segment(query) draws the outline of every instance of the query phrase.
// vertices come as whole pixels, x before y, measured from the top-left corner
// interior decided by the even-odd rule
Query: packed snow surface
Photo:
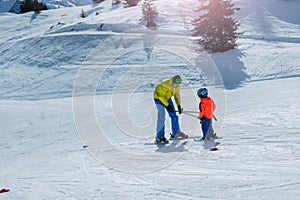
[[[237,49],[221,53],[194,52],[195,47],[190,39],[192,27],[190,23],[195,16],[196,0],[155,1],[159,12],[157,30],[147,30],[142,23],[141,1],[136,7],[125,8],[121,5],[113,5],[108,1],[94,5],[87,1],[46,1],[55,8],[36,14],[32,13],[18,14],[8,13],[14,1],[0,0],[0,141],[0,189],[9,188],[10,192],[0,194],[0,199],[32,200],[49,199],[247,199],[296,199],[300,194],[300,147],[300,88],[300,19],[299,12],[300,2],[295,0],[275,0],[266,2],[257,0],[234,0],[235,5],[241,8],[234,16],[240,23],[239,31],[246,32],[237,39]],[[181,93],[182,105],[185,111],[198,111],[199,100],[194,92],[200,87],[206,86],[217,105],[216,120],[213,125],[218,135],[222,137],[214,142],[208,141],[194,142],[193,138],[202,136],[198,119],[185,113],[180,115],[181,130],[189,135],[190,139],[175,141],[164,147],[146,144],[154,142],[157,111],[153,101],[153,90],[160,80],[179,73],[183,78]],[[166,137],[169,138],[170,122],[166,116]],[[219,151],[209,151],[210,144],[217,145]],[[79,18],[83,10],[87,18]]]

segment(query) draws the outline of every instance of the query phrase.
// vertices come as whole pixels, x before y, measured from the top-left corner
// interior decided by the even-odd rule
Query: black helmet
[[[207,97],[208,93],[208,90],[205,88],[199,88],[197,91],[197,93],[198,97],[203,98],[203,97]]]

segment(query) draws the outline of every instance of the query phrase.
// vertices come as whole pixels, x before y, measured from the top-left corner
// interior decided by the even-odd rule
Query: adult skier
[[[205,88],[201,88],[197,90],[197,94],[200,99],[199,108],[199,117],[201,125],[203,135],[202,140],[206,139],[210,139],[217,138],[216,134],[214,132],[212,125],[212,119],[214,115],[214,112],[216,108],[216,106],[212,98],[208,96],[208,90]]]
[[[155,89],[154,94],[154,101],[157,108],[158,113],[156,131],[156,141],[155,139],[156,144],[162,143],[166,143],[170,142],[165,138],[165,111],[166,109],[171,119],[172,132],[170,138],[171,139],[188,137],[180,130],[179,122],[172,99],[173,96],[178,109],[178,113],[181,114],[182,110],[181,106],[180,91],[180,85],[182,82],[182,78],[178,75],[174,76],[166,79],[159,83]]]

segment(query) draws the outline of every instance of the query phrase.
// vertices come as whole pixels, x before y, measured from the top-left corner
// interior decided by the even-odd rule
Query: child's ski
[[[5,193],[11,191],[9,189],[5,188],[1,189],[0,188],[0,193]]]

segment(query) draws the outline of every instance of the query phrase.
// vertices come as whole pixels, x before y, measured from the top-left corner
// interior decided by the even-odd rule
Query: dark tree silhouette
[[[197,12],[202,14],[191,22],[194,27],[193,36],[200,36],[201,38],[195,41],[198,43],[206,50],[209,52],[223,52],[232,49],[236,48],[236,40],[238,35],[243,33],[238,33],[237,30],[239,23],[231,17],[239,8],[234,7],[234,3],[231,2],[231,0],[199,0],[200,6]]]
[[[157,25],[155,21],[156,18],[158,13],[157,10],[155,3],[156,0],[145,0],[143,3],[142,8],[143,18],[142,20],[146,22],[146,27],[150,29],[156,29]]]
[[[24,13],[28,12],[33,11],[36,13],[40,13],[41,10],[46,10],[48,9],[46,5],[47,4],[44,4],[37,1],[39,0],[26,0],[22,3],[21,4],[20,9],[20,13]]]

